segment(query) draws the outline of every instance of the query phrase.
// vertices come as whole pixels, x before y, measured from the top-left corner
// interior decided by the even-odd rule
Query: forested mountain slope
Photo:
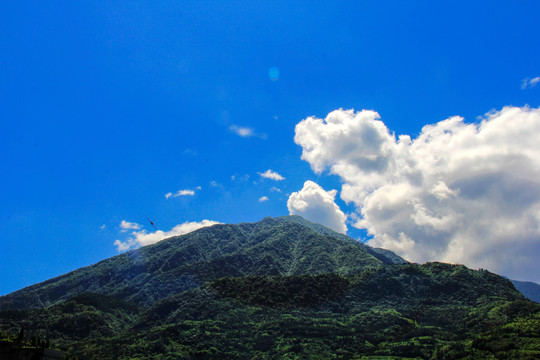
[[[38,308],[51,305],[84,292],[91,292],[115,297],[144,306],[150,305],[164,297],[197,287],[210,280],[228,276],[261,275],[287,275],[328,273],[351,274],[370,268],[405,261],[391,252],[379,252],[353,239],[295,216],[272,219],[266,218],[259,222],[233,225],[216,225],[181,236],[173,237],[154,244],[113,257],[92,265],[0,297],[0,310]]]
[[[0,298],[0,338],[18,333],[22,326],[29,336],[49,337],[55,346],[81,359],[391,359],[540,359],[540,305],[528,300],[518,292],[509,280],[484,270],[476,271],[463,266],[440,263],[410,264],[391,252],[371,248],[343,235],[298,217],[268,218],[253,224],[217,225],[120,255]]]

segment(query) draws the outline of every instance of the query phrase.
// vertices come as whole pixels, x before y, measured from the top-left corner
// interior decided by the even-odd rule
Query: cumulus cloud
[[[259,202],[264,202],[269,200],[270,199],[266,196],[263,196],[259,198]]]
[[[300,191],[292,193],[289,197],[287,203],[288,210],[291,215],[299,215],[311,221],[321,224],[341,233],[346,233],[347,229],[345,222],[347,218],[335,202],[336,190],[326,191],[316,183],[311,181],[306,181],[303,187]]]
[[[154,232],[149,232],[141,228],[139,224],[122,221],[122,223],[133,224],[137,225],[137,228],[133,227],[134,230],[129,238],[124,241],[116,240],[114,244],[119,252],[128,250],[156,243],[164,239],[179,235],[183,235],[204,227],[220,224],[219,222],[208,220],[203,220],[200,222],[185,222],[176,226],[169,231],[164,231],[158,230]]]
[[[173,194],[174,193],[169,192],[164,195],[166,199],[173,198],[181,196],[192,196],[196,193],[195,192],[194,190],[184,189],[186,190],[180,190]],[[198,188],[197,186],[197,190],[199,190],[201,189],[200,185]]]
[[[540,77],[535,77],[533,78],[526,78],[522,80],[521,90],[522,88],[522,90],[536,86],[540,81]]]
[[[326,169],[343,179],[341,198],[348,203],[352,202],[357,209],[355,227],[367,229],[373,237],[369,245],[390,249],[412,261],[421,262],[435,260],[462,263],[474,268],[486,268],[517,279],[540,281],[540,263],[537,259],[540,249],[540,109],[506,107],[501,110],[488,113],[479,123],[465,123],[463,118],[456,116],[424,127],[416,140],[407,135],[394,136],[374,111],[335,110],[323,120],[311,116],[296,125],[295,142],[303,148],[302,159],[308,161],[315,172],[320,173]]]
[[[280,174],[269,169],[268,170],[262,173],[258,173],[261,177],[277,181],[281,181],[286,179],[281,175]]]

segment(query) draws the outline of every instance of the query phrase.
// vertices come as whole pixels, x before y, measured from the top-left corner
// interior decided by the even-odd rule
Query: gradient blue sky
[[[188,221],[214,220],[227,223],[252,222],[267,216],[286,215],[288,194],[299,191],[308,179],[328,190],[341,188],[341,177],[324,172],[317,175],[301,157],[302,147],[294,143],[295,125],[310,115],[322,118],[335,109],[375,109],[391,132],[417,137],[423,126],[458,114],[471,122],[491,110],[510,106],[540,106],[540,86],[522,86],[522,81],[540,76],[539,1],[525,1],[402,2],[388,1],[255,1],[113,1],[101,2],[17,1],[0,3],[0,247],[0,295],[118,254],[114,241],[125,238],[119,227],[121,220],[137,223],[153,232],[146,219],[151,218],[162,231]],[[351,203],[346,204],[338,195],[335,202],[347,215],[355,210]],[[259,175],[270,169],[286,178],[277,182]],[[193,189],[194,195],[165,198],[164,194]],[[366,233],[349,225],[349,234],[358,238]],[[239,136],[234,130],[250,128],[253,136]]]

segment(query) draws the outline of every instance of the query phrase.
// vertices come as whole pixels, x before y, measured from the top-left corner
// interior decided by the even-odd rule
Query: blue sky
[[[302,160],[302,153],[314,143],[295,141],[295,126],[311,115],[320,120],[339,108],[376,111],[390,134],[419,137],[423,127],[459,114],[468,124],[481,122],[480,117],[509,105],[522,110],[508,115],[512,119],[540,106],[540,48],[537,15],[540,9],[538,1],[396,2],[385,1],[323,2],[249,2],[225,1],[168,2],[56,2],[1,2],[0,6],[0,151],[4,158],[0,163],[0,197],[0,295],[118,254],[115,240],[125,242],[144,231],[146,235],[155,232],[146,218],[152,219],[158,229],[167,232],[179,224],[208,220],[229,223],[257,221],[266,216],[289,215],[288,199],[293,192],[299,194],[308,180],[315,184],[307,212],[293,206],[299,214],[338,214],[333,220],[346,223],[348,234],[361,239],[369,232],[379,245],[389,245],[407,255],[407,231],[387,229],[374,220],[362,228],[357,222],[368,210],[367,195],[343,195],[343,184],[359,185],[355,177],[334,167],[341,158],[326,159],[320,172],[314,168],[320,159]],[[443,257],[475,267],[483,267],[524,280],[540,281],[526,260],[520,273],[518,258],[482,257],[480,249],[477,257]],[[522,175],[509,164],[489,174],[514,174],[513,180],[492,182],[516,198],[536,198],[536,162],[530,172]],[[466,195],[470,177],[453,173],[434,185],[439,200]],[[521,249],[536,256],[540,238],[533,218],[530,232],[518,235],[529,240]],[[424,201],[409,218],[421,225],[420,214],[439,211]],[[500,255],[514,243],[508,239],[484,245]],[[538,210],[537,203],[517,202],[513,214]],[[536,136],[536,114],[531,113],[529,136]],[[513,154],[528,153],[521,143],[512,145]],[[282,176],[283,181],[262,176],[269,170]],[[442,254],[435,251],[416,260],[432,260]],[[448,238],[447,248],[457,247],[456,237]],[[500,262],[516,262],[515,267],[499,267]],[[493,116],[493,123],[507,116],[502,113]],[[480,210],[487,203],[475,197]],[[522,181],[527,181],[529,192],[523,192]]]

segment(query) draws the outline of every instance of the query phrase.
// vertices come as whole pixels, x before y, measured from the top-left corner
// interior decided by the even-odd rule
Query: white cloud
[[[180,235],[183,235],[204,227],[220,224],[219,222],[208,220],[203,220],[200,222],[185,222],[176,226],[169,231],[163,232],[165,231],[158,230],[154,232],[149,232],[145,230],[140,230],[141,226],[139,224],[122,221],[122,223],[133,224],[137,225],[136,231],[131,232],[131,237],[124,241],[115,240],[114,244],[117,248],[119,252],[148,245],[153,244],[167,238]]]
[[[269,200],[270,199],[266,196],[262,196],[258,201],[260,202],[264,202]]]
[[[106,225],[104,224],[100,226],[101,231],[102,230],[105,230],[106,229]]]
[[[270,191],[275,192],[281,192],[281,189],[278,188],[274,186],[275,187],[270,188]]]
[[[229,130],[242,137],[248,137],[255,136],[255,134],[254,129],[246,127],[243,127],[235,125],[231,125],[229,128]]]
[[[244,137],[258,137],[262,139],[266,139],[268,135],[264,134],[260,134],[256,132],[253,128],[239,126],[234,124],[230,126],[229,125],[229,130],[239,136]]]
[[[280,174],[269,169],[263,173],[258,173],[261,177],[277,181],[281,181],[286,179],[281,175]]]
[[[119,240],[115,240],[114,244],[117,248],[117,251],[120,252],[126,251],[131,249],[133,245],[134,246],[137,244],[132,244],[129,242],[122,242]]]
[[[531,88],[537,85],[540,81],[540,77],[535,77],[533,78],[526,78],[522,80],[522,82],[521,89],[523,90],[527,88]]]
[[[184,189],[186,190],[180,190],[173,194],[174,193],[169,192],[164,195],[166,199],[173,198],[181,196],[192,196],[196,193],[195,192],[194,190]],[[201,189],[200,185],[198,188],[197,186],[197,190],[199,190]]]
[[[326,191],[316,183],[311,181],[306,181],[303,187],[300,191],[292,193],[289,197],[287,203],[288,210],[291,215],[299,215],[311,221],[321,224],[341,233],[346,233],[347,227],[345,224],[346,216],[335,203],[336,190]]]
[[[416,140],[405,134],[396,138],[379,118],[377,112],[365,110],[359,112],[339,110],[330,113],[324,120],[310,117],[297,124],[295,142],[303,148],[302,159],[308,161],[315,172],[319,173],[326,169],[343,180],[341,198],[356,205],[358,219],[354,226],[367,229],[373,237],[368,244],[393,250],[410,260],[419,262],[438,260],[465,264],[474,268],[486,268],[517,279],[540,281],[540,263],[537,258],[540,249],[540,109],[506,107],[499,111],[490,112],[477,124],[469,124],[457,116],[424,127]]]
[[[129,222],[122,220],[120,224],[121,231],[124,232],[128,231],[129,230],[138,230],[141,228],[139,224],[133,222]]]

